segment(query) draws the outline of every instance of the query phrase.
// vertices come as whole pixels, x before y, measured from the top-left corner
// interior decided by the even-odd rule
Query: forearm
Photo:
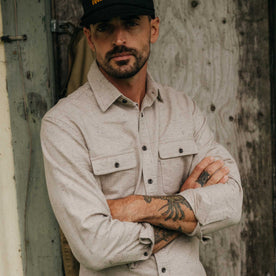
[[[154,230],[154,235],[155,241],[153,249],[153,253],[156,253],[175,239],[181,235],[181,233],[176,231],[170,230],[155,226],[153,226]]]
[[[147,222],[153,225],[158,226],[162,225],[162,228],[170,229],[184,233],[191,233],[196,226],[197,222],[193,212],[189,204],[184,197],[180,195],[164,196],[151,196],[133,195],[131,196],[113,201],[108,201],[111,211],[112,217],[122,221],[143,222]],[[122,207],[127,205],[127,208]]]
[[[157,226],[162,225],[162,227],[184,233],[191,233],[196,226],[197,222],[192,210],[188,202],[185,198],[180,195],[174,195],[170,196],[143,196],[143,200],[147,203],[146,212],[142,213],[140,219],[138,216],[138,222],[143,221],[150,223]]]

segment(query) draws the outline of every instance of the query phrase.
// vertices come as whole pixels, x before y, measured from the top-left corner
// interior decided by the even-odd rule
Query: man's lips
[[[131,53],[127,52],[121,52],[123,53],[118,53],[111,56],[111,60],[112,59],[116,61],[119,61],[128,59],[132,56],[133,56]]]

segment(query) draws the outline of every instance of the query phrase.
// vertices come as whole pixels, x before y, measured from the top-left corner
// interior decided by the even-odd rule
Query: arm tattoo
[[[152,197],[150,196],[144,196],[144,201],[145,199],[146,203],[151,203],[152,199]]]
[[[144,196],[144,200],[148,203],[151,203],[152,199],[154,198],[166,201],[166,202],[159,210],[159,211],[163,210],[164,212],[161,214],[165,217],[165,221],[170,220],[168,219],[173,219],[173,221],[182,220],[185,218],[185,214],[182,208],[184,206],[185,206],[191,210],[192,210],[191,206],[190,205],[186,199],[180,195],[175,195],[171,196]]]
[[[210,176],[210,174],[208,172],[204,171],[200,174],[200,175],[196,181],[196,182],[200,184],[202,188],[205,184],[206,184]]]
[[[165,229],[155,226],[154,229],[155,244],[157,244],[161,242],[162,241],[169,242],[171,237],[175,235],[175,232],[170,230]]]

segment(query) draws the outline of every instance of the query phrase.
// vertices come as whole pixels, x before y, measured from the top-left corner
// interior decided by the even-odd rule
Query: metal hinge
[[[56,33],[61,33],[68,34],[72,35],[74,32],[76,28],[76,26],[70,22],[61,20],[52,19],[51,22],[51,32]]]
[[[17,36],[5,35],[0,37],[0,40],[5,43],[10,43],[16,41],[26,41],[27,39],[27,35],[23,34],[25,35],[15,35]]]

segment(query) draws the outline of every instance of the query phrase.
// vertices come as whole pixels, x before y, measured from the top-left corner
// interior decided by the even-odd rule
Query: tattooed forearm
[[[160,243],[162,241],[169,242],[171,237],[175,236],[175,231],[165,229],[155,226],[154,229],[155,244]]]
[[[174,195],[172,196],[144,196],[144,200],[148,203],[151,203],[152,199],[154,198],[166,201],[166,202],[159,210],[159,211],[163,211],[162,215],[165,217],[165,221],[172,219],[173,221],[182,220],[185,218],[185,214],[183,208],[184,206],[192,210],[191,206],[190,205],[186,199],[180,195]]]
[[[150,196],[144,196],[144,200],[148,203],[151,203],[152,199],[152,197]]]
[[[179,232],[165,229],[155,226],[154,225],[154,230],[155,242],[153,250],[153,253],[155,253],[167,245],[175,239],[181,235],[181,233]]]
[[[210,174],[208,172],[204,171],[200,174],[200,175],[196,181],[196,182],[200,184],[202,188],[205,184],[206,184],[210,176]]]

